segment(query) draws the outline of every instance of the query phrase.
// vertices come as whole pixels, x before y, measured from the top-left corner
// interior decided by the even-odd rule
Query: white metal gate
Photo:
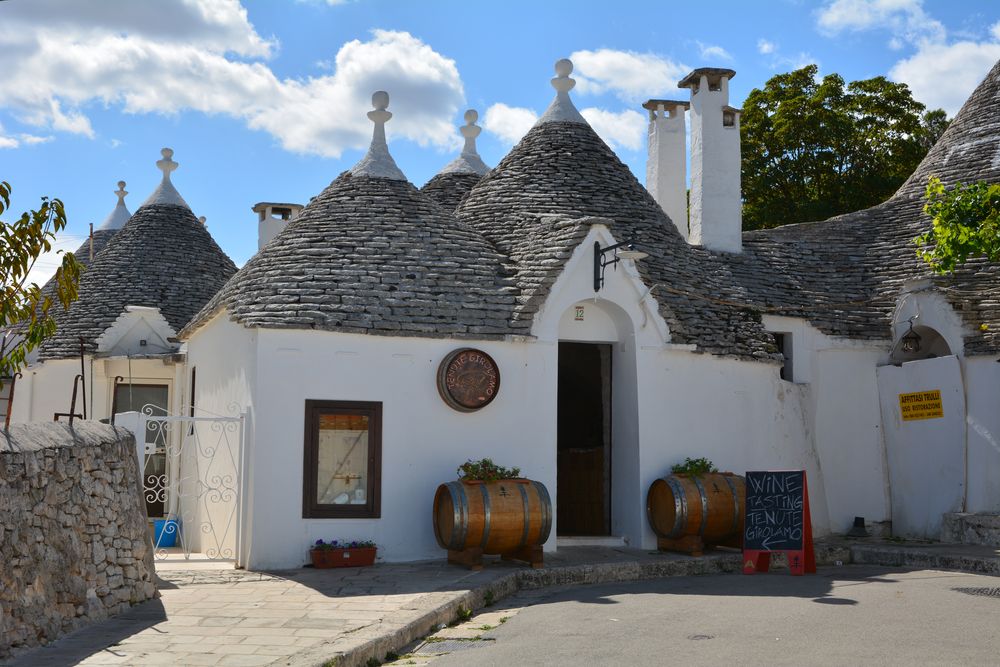
[[[243,438],[245,417],[198,417],[157,415],[153,406],[145,406],[139,416],[137,434],[145,434],[143,453],[143,490],[147,503],[163,503],[164,518],[156,522],[156,529],[151,536],[157,560],[179,553],[186,559],[226,560],[239,562],[241,550],[241,501],[243,493]],[[162,457],[155,466],[150,464],[153,457]]]

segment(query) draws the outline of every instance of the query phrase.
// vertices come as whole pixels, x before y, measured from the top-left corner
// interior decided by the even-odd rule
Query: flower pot
[[[368,566],[373,565],[375,560],[377,547],[356,547],[354,548],[314,549],[310,549],[310,556],[314,567],[322,569],[327,568]]]
[[[154,527],[154,533],[153,540],[156,548],[171,548],[176,546],[176,542],[179,530],[179,522],[173,519],[155,519],[153,523]]]

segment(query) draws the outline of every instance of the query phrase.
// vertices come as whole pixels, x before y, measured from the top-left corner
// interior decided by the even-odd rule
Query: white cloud
[[[19,139],[26,145],[34,145],[51,142],[55,138],[51,135],[41,136],[23,133],[19,135]]]
[[[757,48],[759,53],[765,55],[775,52],[777,46],[775,43],[768,40],[764,38],[760,38],[757,43]]]
[[[725,60],[730,61],[734,59],[723,47],[716,45],[711,45],[705,44],[699,41],[695,41],[700,51],[700,55],[703,60]]]
[[[576,67],[574,75],[578,82],[578,91],[582,94],[599,94],[610,91],[624,101],[633,102],[677,92],[677,82],[692,69],[685,65],[651,53],[640,53],[607,49],[600,49],[595,51],[583,50],[572,53],[570,57]]]
[[[821,32],[830,36],[835,36],[843,32],[856,32],[877,29],[889,30],[895,37],[910,43],[937,42],[944,40],[947,31],[941,23],[927,14],[923,8],[923,0],[832,0],[817,12],[817,24]]]
[[[601,138],[613,148],[622,148],[630,150],[639,150],[644,146],[647,130],[647,123],[644,115],[629,109],[619,112],[614,112],[598,108],[585,108],[580,112]]]
[[[580,113],[603,140],[613,148],[622,148],[630,150],[638,150],[643,147],[646,135],[646,120],[644,115],[633,110],[625,110],[616,112],[594,107],[581,109]],[[521,107],[512,107],[502,103],[495,103],[487,109],[483,122],[484,128],[508,144],[516,144],[536,123],[539,116],[534,110]]]
[[[496,103],[488,108],[483,120],[484,128],[504,141],[512,145],[519,141],[531,128],[538,119],[538,114],[531,109],[520,107],[512,107],[502,103]]]
[[[5,135],[4,130],[2,125],[0,125],[0,149],[10,149],[17,148],[22,145],[35,145],[48,142],[52,140],[53,136],[41,136],[25,133],[21,133],[16,136]]]
[[[931,108],[943,108],[950,116],[954,116],[964,102],[1000,57],[1000,41],[988,42],[961,41],[950,45],[938,44],[924,45],[912,56],[897,63],[890,71],[890,77],[896,81],[906,83],[910,88],[915,98]]]
[[[332,73],[303,79],[279,79],[265,62],[278,45],[260,36],[248,21],[245,9],[235,0],[175,0],[153,3],[118,0],[66,3],[55,0],[35,0],[4,6],[4,21],[0,28],[0,69],[8,74],[0,91],[0,103],[27,124],[92,137],[96,135],[85,110],[88,103],[96,101],[132,113],[173,113],[188,110],[241,118],[249,127],[270,132],[287,150],[338,157],[344,149],[365,147],[370,139],[371,125],[365,116],[373,90],[384,89],[392,95],[390,134],[427,144],[452,148],[457,141],[452,120],[464,100],[464,90],[455,63],[408,33],[376,30],[368,41],[354,40],[339,48]]]
[[[454,61],[442,56],[409,33],[375,30],[373,39],[367,42],[354,40],[342,46],[335,58],[336,72],[332,75],[313,78],[306,81],[285,81],[280,83],[276,93],[281,100],[276,104],[263,104],[248,117],[250,127],[266,130],[279,138],[285,148],[299,152],[316,152],[337,157],[345,147],[364,147],[371,139],[371,125],[364,113],[370,106],[371,92],[381,89],[389,91],[394,117],[387,128],[390,135],[401,136],[423,145],[431,144],[453,148],[458,140],[452,120],[464,100],[464,90]]]

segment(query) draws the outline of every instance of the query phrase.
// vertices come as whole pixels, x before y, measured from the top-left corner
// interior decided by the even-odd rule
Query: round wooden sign
[[[471,348],[462,348],[453,351],[444,358],[438,369],[437,381],[438,389],[443,399],[450,407],[463,412],[470,412],[478,410],[489,404],[495,397],[499,388],[500,376],[497,364],[486,352]]]

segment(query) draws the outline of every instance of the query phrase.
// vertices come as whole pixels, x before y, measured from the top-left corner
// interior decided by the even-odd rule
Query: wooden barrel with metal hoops
[[[700,475],[674,474],[653,481],[647,496],[647,515],[651,528],[657,536],[659,549],[699,554],[707,547],[719,545],[740,547],[743,532],[745,501],[745,478],[731,473],[705,473]]]
[[[542,546],[549,537],[552,521],[551,499],[545,486],[540,482],[524,479],[508,479],[491,482],[467,481],[456,481],[439,485],[434,499],[433,516],[435,536],[440,546],[449,551],[449,561],[479,569],[482,554],[498,554],[507,559],[524,560],[539,568],[542,563]]]

